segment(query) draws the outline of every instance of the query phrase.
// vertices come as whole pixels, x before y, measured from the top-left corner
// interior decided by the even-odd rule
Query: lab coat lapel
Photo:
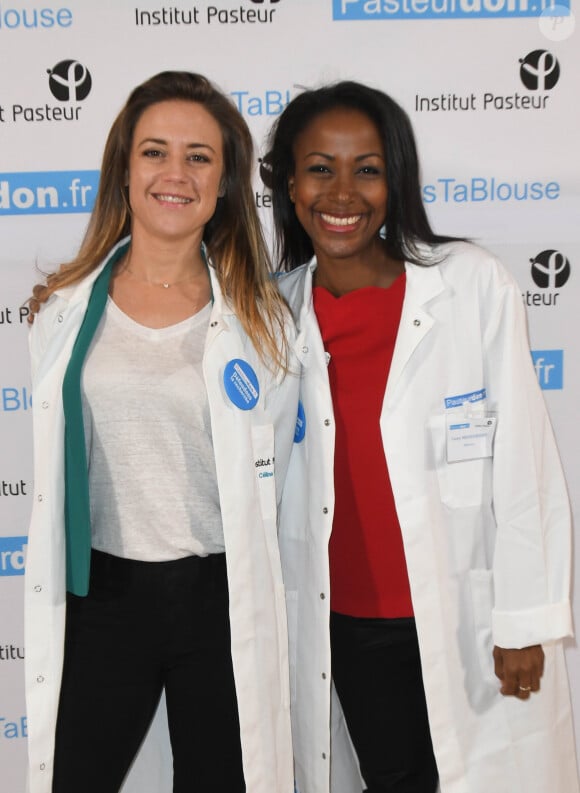
[[[406,366],[416,349],[434,326],[435,321],[428,311],[427,304],[444,291],[446,287],[442,278],[440,269],[437,264],[422,266],[406,263],[406,289],[401,318],[387,385],[386,402],[392,398]]]

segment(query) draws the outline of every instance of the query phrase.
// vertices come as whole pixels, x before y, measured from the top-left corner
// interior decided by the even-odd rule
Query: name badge
[[[447,431],[446,435],[447,457],[448,463],[485,458],[493,456],[493,443],[497,421],[496,417],[488,415],[473,417],[467,417],[455,413],[447,416]]]

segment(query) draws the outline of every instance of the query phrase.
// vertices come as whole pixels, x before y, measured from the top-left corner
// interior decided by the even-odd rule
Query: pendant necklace
[[[147,279],[139,276],[135,273],[127,266],[124,267],[125,271],[129,273],[134,279],[147,284],[157,287],[161,287],[165,289],[184,283],[188,282],[195,279],[200,274],[195,274],[188,277],[171,283],[169,282],[154,282]]]

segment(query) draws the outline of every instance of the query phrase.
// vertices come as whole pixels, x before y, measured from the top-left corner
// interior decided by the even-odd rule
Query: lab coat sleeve
[[[558,639],[572,634],[572,620],[569,600],[571,557],[571,521],[566,485],[552,429],[530,355],[525,313],[518,287],[497,261],[492,260],[491,267],[494,274],[483,293],[488,316],[484,333],[485,360],[490,408],[497,410],[497,427],[494,448],[493,483],[493,505],[497,527],[493,564],[494,606],[492,617],[493,638],[496,645],[506,648],[519,648]]]

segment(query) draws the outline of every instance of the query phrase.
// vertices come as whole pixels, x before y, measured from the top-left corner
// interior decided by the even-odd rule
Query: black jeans
[[[369,793],[435,793],[438,777],[429,728],[415,623],[414,619],[359,618],[332,613],[330,622],[333,679]]]
[[[174,764],[174,793],[191,793],[192,789],[210,793],[244,793],[238,713],[231,658],[225,554],[163,562],[144,562],[121,559],[93,550],[89,594],[86,598],[68,595],[64,666],[57,723],[53,793],[117,793],[151,722],[163,689],[166,696],[169,727]]]

